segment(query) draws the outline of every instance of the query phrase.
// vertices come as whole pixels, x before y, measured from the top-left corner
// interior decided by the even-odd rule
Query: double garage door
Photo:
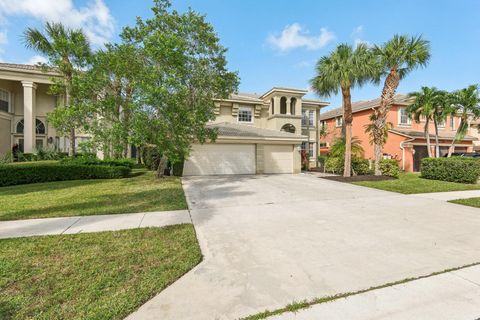
[[[221,175],[244,174],[254,174],[257,172],[257,153],[255,144],[194,144],[189,158],[185,163],[183,174],[187,176],[192,175]],[[293,173],[293,145],[263,145],[263,163],[258,163],[258,165],[263,165],[265,173]]]

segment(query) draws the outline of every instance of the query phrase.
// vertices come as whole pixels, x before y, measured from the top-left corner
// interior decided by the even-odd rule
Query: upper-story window
[[[302,117],[302,126],[307,126],[307,120],[309,126],[314,126],[314,110],[305,110]]]
[[[324,120],[323,119],[320,123],[320,127],[324,129],[327,127],[327,122]]]
[[[11,97],[10,92],[3,89],[0,89],[0,111],[7,112],[11,112]]]
[[[455,128],[455,118],[454,116],[450,116],[450,126],[453,131]]]
[[[251,107],[239,107],[238,116],[238,122],[251,123],[253,122],[253,111]]]
[[[439,128],[440,127],[444,128],[446,126],[445,119],[441,119],[443,120],[439,120],[437,124]]]
[[[275,99],[271,98],[271,115],[275,114],[274,113],[275,103],[274,105],[274,100]]]
[[[399,111],[399,120],[398,118],[399,125],[411,125],[411,119],[407,112],[407,109],[405,108],[400,108]]]
[[[285,97],[281,97],[280,102],[280,114],[286,114],[287,112],[287,98]]]
[[[340,116],[335,118],[336,127],[340,127],[343,126],[343,116]]]

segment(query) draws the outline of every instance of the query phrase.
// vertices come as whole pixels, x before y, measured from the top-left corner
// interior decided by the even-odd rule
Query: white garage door
[[[185,162],[183,174],[186,176],[191,175],[217,175],[240,174],[256,174],[255,157],[255,145],[251,144],[194,144],[189,159]]]
[[[264,149],[265,159],[265,173],[293,173],[293,145],[265,145]]]

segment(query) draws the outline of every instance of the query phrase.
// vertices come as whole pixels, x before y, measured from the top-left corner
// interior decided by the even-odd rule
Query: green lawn
[[[476,198],[472,198],[455,200],[450,201],[450,202],[463,205],[480,208],[480,197],[474,197]]]
[[[480,189],[480,184],[468,184],[449,182],[434,180],[424,179],[420,177],[420,174],[416,173],[401,173],[399,179],[394,180],[374,181],[368,181],[354,182],[354,184],[374,188],[406,194],[453,191],[472,190]]]
[[[83,215],[90,215],[160,211],[182,209],[187,209],[186,202],[180,179],[176,177],[168,177],[159,180],[154,177],[154,172],[142,170],[133,170],[131,177],[120,179],[63,181],[4,187],[0,187],[0,220],[11,220],[35,218],[57,217]]]
[[[185,224],[160,228],[149,228],[107,232],[9,239],[0,241],[0,319],[122,319],[158,293],[200,262],[202,257],[192,225]]]

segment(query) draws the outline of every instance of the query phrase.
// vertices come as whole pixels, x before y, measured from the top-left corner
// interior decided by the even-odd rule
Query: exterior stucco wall
[[[11,142],[10,127],[11,129],[11,122],[9,119],[3,118],[0,117],[0,155],[2,155],[10,151],[12,147]]]

